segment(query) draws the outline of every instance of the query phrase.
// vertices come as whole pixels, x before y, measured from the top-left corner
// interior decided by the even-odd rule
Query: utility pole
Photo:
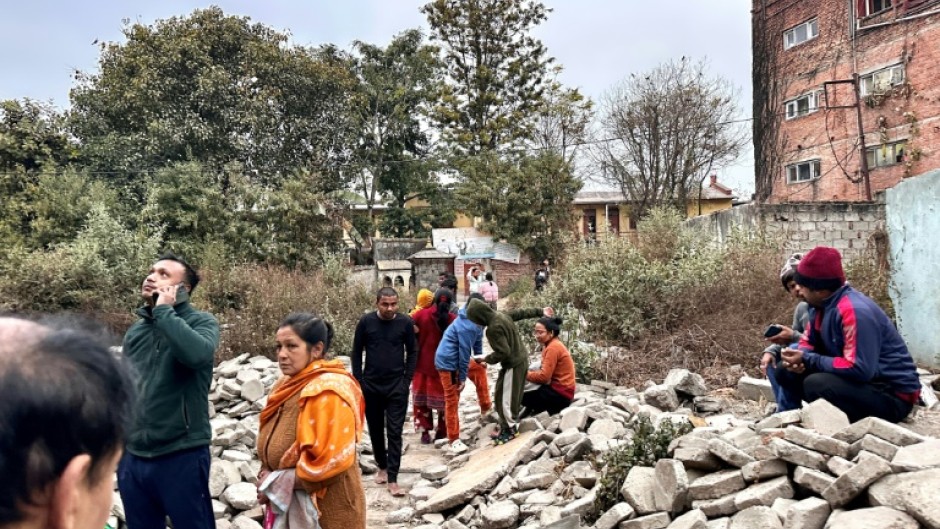
[[[864,182],[866,197],[866,201],[872,201],[872,194],[867,161],[867,150],[865,140],[865,134],[863,124],[859,83],[859,77],[857,72],[853,72],[853,77],[852,82],[855,95],[855,103],[859,138],[860,160],[859,166],[862,178]]]
[[[872,202],[872,195],[869,174],[869,168],[867,162],[867,149],[865,141],[865,134],[862,116],[862,103],[860,95],[859,78],[858,74],[854,72],[851,79],[845,79],[829,81],[823,83],[827,109],[841,109],[854,108],[856,115],[859,141],[858,139],[860,156],[859,171],[861,178],[864,183],[866,200]],[[854,103],[849,105],[830,105],[829,101],[833,100],[829,97],[828,85],[838,85],[841,84],[851,84],[854,96]]]

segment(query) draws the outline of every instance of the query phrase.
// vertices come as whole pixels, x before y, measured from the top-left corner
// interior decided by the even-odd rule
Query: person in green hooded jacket
[[[494,402],[499,418],[500,431],[494,439],[497,444],[504,443],[516,436],[528,364],[528,353],[524,342],[514,322],[525,319],[554,316],[554,311],[551,307],[513,310],[505,312],[498,312],[479,299],[471,299],[467,308],[467,317],[473,322],[486,328],[485,335],[493,352],[478,360],[490,364],[499,363],[501,367],[497,379]]]
[[[123,352],[137,372],[138,403],[133,423],[128,433],[126,450],[118,469],[118,483],[125,509],[129,529],[164,529],[168,515],[175,529],[214,529],[215,523],[208,483],[209,479],[211,431],[208,414],[208,398],[215,353],[220,337],[220,327],[215,317],[208,313],[196,310],[190,303],[189,294],[199,283],[199,275],[184,259],[166,253],[154,263],[143,282],[141,292],[145,304],[138,312],[140,319],[131,326],[124,338]]]

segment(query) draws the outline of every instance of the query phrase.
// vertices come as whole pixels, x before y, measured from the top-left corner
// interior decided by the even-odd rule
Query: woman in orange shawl
[[[273,387],[261,415],[257,449],[262,464],[259,486],[271,471],[295,470],[294,490],[303,489],[309,494],[319,513],[320,528],[365,529],[366,517],[365,495],[357,462],[356,446],[363,429],[364,402],[359,385],[340,361],[325,359],[333,334],[332,325],[307,312],[289,315],[281,324],[276,335],[278,364],[284,376]],[[259,492],[259,500],[266,504],[268,499],[263,492]]]

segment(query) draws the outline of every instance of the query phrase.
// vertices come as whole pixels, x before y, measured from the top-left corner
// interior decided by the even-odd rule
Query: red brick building
[[[753,38],[754,134],[757,199],[770,202],[866,201],[904,179],[940,167],[940,0],[753,0]]]

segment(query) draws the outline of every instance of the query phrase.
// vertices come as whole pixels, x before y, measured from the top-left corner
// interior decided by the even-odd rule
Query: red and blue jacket
[[[920,395],[921,384],[912,358],[902,338],[889,318],[874,301],[845,284],[828,298],[822,308],[810,307],[809,318],[798,348],[803,352],[803,361],[809,371],[832,373],[857,382],[886,384],[899,397],[915,405]]]

